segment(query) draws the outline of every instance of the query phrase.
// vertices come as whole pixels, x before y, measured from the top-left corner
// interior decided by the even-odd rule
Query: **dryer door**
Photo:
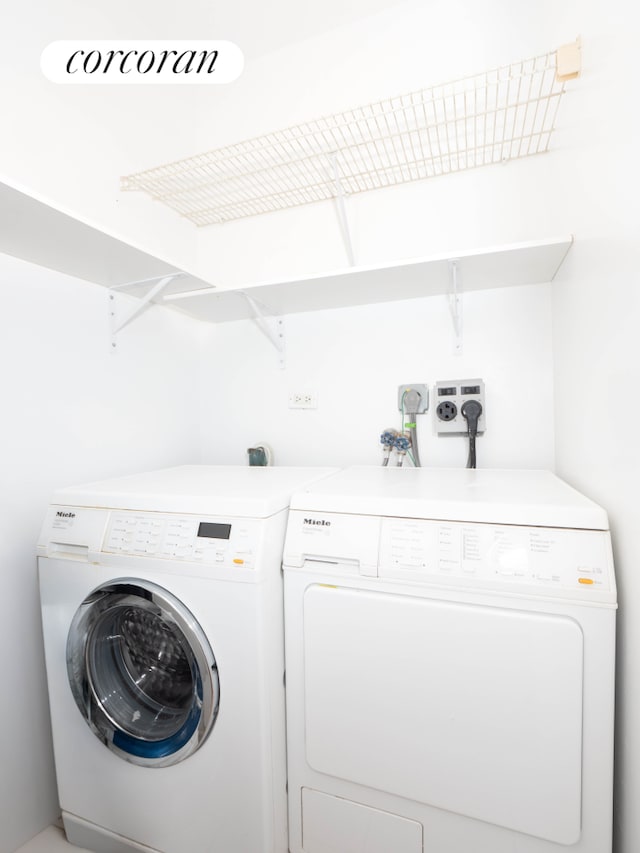
[[[70,685],[77,705],[96,736],[121,757],[135,764],[159,767],[177,763],[198,749],[209,735],[217,716],[220,692],[216,660],[203,630],[188,609],[166,590],[148,581],[124,578],[99,587],[84,600],[74,616],[67,640],[67,667]]]

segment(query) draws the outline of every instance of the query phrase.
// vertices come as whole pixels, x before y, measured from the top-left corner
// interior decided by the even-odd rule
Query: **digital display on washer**
[[[209,522],[202,522],[199,524],[197,536],[199,537],[215,539],[224,539],[228,540],[230,538],[231,526],[230,524],[224,524]]]

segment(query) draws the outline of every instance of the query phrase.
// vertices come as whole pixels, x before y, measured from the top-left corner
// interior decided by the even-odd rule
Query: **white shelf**
[[[579,73],[579,42],[546,54],[499,67],[480,74],[374,102],[123,177],[122,190],[143,191],[199,227],[386,187],[547,152],[565,82]]]
[[[573,242],[573,237],[568,237],[457,252],[369,267],[353,267],[294,279],[253,283],[224,290],[215,288],[200,277],[185,274],[170,283],[153,301],[158,304],[179,310],[199,320],[214,323],[256,318],[256,307],[266,317],[447,294],[451,291],[451,260],[457,260],[457,277],[461,292],[549,282],[553,280]],[[0,252],[110,288],[141,282],[134,287],[127,287],[125,291],[142,297],[154,286],[144,281],[183,272],[176,267],[43,202],[5,183],[0,183]],[[199,294],[180,298],[179,293],[194,291]]]
[[[88,281],[107,287],[111,287],[182,272],[180,269],[45,202],[7,182],[0,181],[0,252]],[[197,277],[186,275],[179,280],[182,290],[208,285]]]
[[[448,293],[451,288],[451,260],[458,260],[458,281],[462,292],[521,285],[547,283],[553,280],[573,242],[573,236],[563,238],[514,244],[474,251],[456,252],[392,264],[344,269],[325,274],[289,280],[267,282],[233,290],[204,292],[184,298],[169,299],[167,303],[178,306],[192,316],[211,322],[222,322],[255,317],[250,305],[243,293],[262,305],[266,313],[275,316],[311,311],[409,299]]]

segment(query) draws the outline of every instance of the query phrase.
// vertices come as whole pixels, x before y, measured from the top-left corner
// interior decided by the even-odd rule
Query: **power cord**
[[[479,401],[471,399],[465,402],[461,409],[462,416],[466,419],[469,443],[469,453],[466,467],[476,469],[476,438],[478,430],[478,424],[479,418],[482,413],[482,407]]]
[[[413,388],[404,392],[402,396],[402,413],[403,429],[408,429],[411,449],[409,453],[411,459],[415,467],[421,467],[418,445],[416,426],[416,419],[420,406],[421,394]],[[405,424],[405,411],[409,420]]]

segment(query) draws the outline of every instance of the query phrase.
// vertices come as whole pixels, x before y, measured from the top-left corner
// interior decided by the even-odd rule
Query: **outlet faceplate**
[[[460,435],[467,434],[467,422],[460,411],[467,400],[477,400],[482,405],[482,412],[478,421],[478,434],[483,433],[486,428],[486,419],[485,394],[484,383],[482,379],[464,379],[466,380],[437,381],[434,388],[434,412],[435,430],[438,435]]]
[[[316,409],[318,405],[317,400],[317,396],[314,392],[308,391],[294,391],[289,394],[288,403],[290,409]]]
[[[420,402],[417,414],[421,414],[427,411],[429,406],[429,389],[427,384],[418,384],[412,383],[410,384],[400,385],[398,388],[398,410],[401,411],[404,394],[409,391],[414,390],[420,394]]]

